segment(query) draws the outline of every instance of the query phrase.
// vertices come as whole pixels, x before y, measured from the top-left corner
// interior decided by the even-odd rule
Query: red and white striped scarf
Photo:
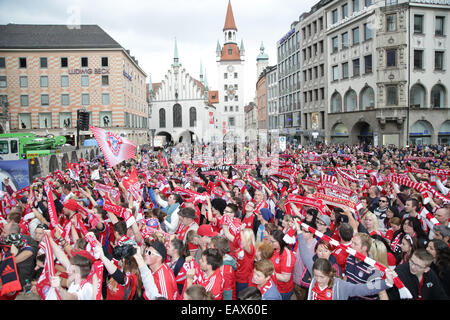
[[[45,233],[43,238],[39,244],[39,248],[40,248],[44,251],[45,255],[44,270],[39,278],[37,283],[37,287],[42,287],[46,281],[49,285],[51,282],[51,280],[56,274],[54,262],[54,256],[49,237],[48,233]],[[60,296],[54,288],[50,287],[46,290],[42,290],[40,293],[42,299],[45,299],[47,295],[49,290],[54,290],[58,300],[61,300]]]
[[[345,251],[352,256],[379,270],[385,274],[387,267],[379,263],[373,259],[364,255],[350,247],[346,246],[335,240],[306,224],[296,220],[302,227],[319,238],[336,247],[338,247]],[[412,296],[409,290],[405,287],[403,283],[398,276],[393,279],[395,285],[398,289],[400,294],[401,299],[412,299]]]

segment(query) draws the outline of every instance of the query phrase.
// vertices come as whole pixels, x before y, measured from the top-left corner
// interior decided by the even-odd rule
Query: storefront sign
[[[132,76],[128,74],[124,69],[123,71],[123,75],[130,81],[132,81]]]
[[[83,68],[79,69],[69,69],[69,74],[109,74],[109,68],[93,68],[95,69],[89,68]]]

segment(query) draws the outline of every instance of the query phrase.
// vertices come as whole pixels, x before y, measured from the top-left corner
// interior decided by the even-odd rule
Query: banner
[[[0,163],[0,180],[2,184],[2,191],[4,184],[3,182],[5,178],[9,178],[9,184],[14,191],[22,189],[29,186],[30,184],[29,164],[29,160],[2,160]]]
[[[135,147],[134,143],[129,140],[114,133],[96,127],[90,126],[95,138],[97,141],[109,166],[112,167],[118,164],[123,161],[128,159],[135,158]]]

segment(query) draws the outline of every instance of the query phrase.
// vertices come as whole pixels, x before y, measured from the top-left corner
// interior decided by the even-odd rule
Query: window
[[[173,108],[173,127],[182,127],[182,110],[181,105],[177,104],[175,104]]]
[[[224,112],[227,112],[228,110],[228,106],[224,106]]]
[[[12,140],[10,141],[11,153],[18,153],[18,144],[17,140]]]
[[[20,57],[19,60],[19,68],[27,68],[27,62],[26,58],[22,57]]]
[[[9,148],[8,141],[0,141],[0,154],[8,154],[9,152]]]
[[[60,128],[68,128],[72,127],[72,113],[70,112],[60,112]]]
[[[112,111],[101,111],[100,114],[100,126],[103,127],[111,127],[112,125]]]
[[[69,77],[66,75],[62,75],[61,78],[61,87],[69,87]]]
[[[5,76],[0,76],[0,88],[6,88],[7,86],[7,77]]]
[[[108,57],[102,57],[101,60],[101,66],[104,67],[108,67],[109,65]]]
[[[86,105],[85,106],[90,104],[90,98],[89,94],[83,93],[81,96],[82,100],[81,98],[82,105]]]
[[[332,79],[333,81],[337,81],[339,78],[339,70],[337,65],[335,66],[333,66],[332,69]]]
[[[229,48],[228,50],[228,54],[231,55],[232,55],[233,51],[232,53],[232,48]]]
[[[361,75],[360,74],[360,60],[359,58],[352,60],[353,64],[353,77]]]
[[[348,48],[349,43],[348,36],[348,32],[346,32],[342,34],[342,49]]]
[[[102,75],[102,86],[109,86],[109,76],[107,75]]]
[[[28,86],[28,77],[26,76],[20,76],[19,79],[19,84],[21,88],[27,88]]]
[[[389,85],[390,86],[386,86],[386,104],[389,105],[397,105],[397,86]]]
[[[6,68],[6,64],[5,57],[0,57],[0,68]]]
[[[189,119],[190,127],[195,127],[197,122],[197,114],[196,109],[195,107],[191,107],[189,111]]]
[[[343,19],[347,17],[348,17],[348,4],[344,4],[343,6],[342,4],[342,17]]]
[[[229,111],[232,112],[233,112],[234,109],[233,106],[230,106]]]
[[[365,0],[365,7],[368,7],[372,4],[372,0]]]
[[[353,12],[358,12],[359,10],[359,1],[361,0],[352,0],[353,10]]]
[[[386,66],[389,67],[395,67],[396,65],[396,54],[397,50],[395,49],[389,49],[387,50],[386,51]]]
[[[333,24],[337,23],[338,19],[338,10],[336,9],[332,11],[332,22]]]
[[[414,15],[414,33],[423,33],[423,22],[424,16],[422,15]]]
[[[19,121],[20,129],[31,129],[31,114],[29,113],[19,113]]]
[[[40,68],[46,68],[48,67],[47,58],[48,57],[40,57]]]
[[[226,94],[224,97],[225,102],[228,102],[228,97]]]
[[[233,117],[229,117],[228,120],[228,124],[230,127],[234,127],[235,125],[235,118]]]
[[[62,94],[61,97],[61,105],[64,106],[69,106],[70,104],[69,94]]]
[[[368,55],[364,57],[365,67],[365,73],[372,73],[372,55]]]
[[[49,95],[47,94],[42,94],[41,97],[41,105],[44,106],[49,105]]]
[[[437,16],[436,18],[435,25],[435,35],[439,36],[443,36],[444,34],[444,21],[445,17],[441,16]]]
[[[342,79],[347,79],[349,75],[348,68],[348,62],[344,62],[346,63],[342,63]]]
[[[89,76],[87,75],[82,75],[81,78],[81,86],[84,87],[88,87],[89,85]]]
[[[40,79],[40,87],[48,87],[48,76],[41,76]]]
[[[228,73],[224,73],[224,79],[227,79],[228,77]]]
[[[165,128],[166,126],[166,120],[165,111],[162,107],[159,111],[159,127],[161,128]]]
[[[353,45],[359,44],[360,40],[359,39],[359,27],[352,29],[352,37]]]
[[[102,93],[102,105],[109,105],[110,103],[110,97],[109,93]]]
[[[60,61],[61,68],[67,68],[68,66],[68,58],[66,57],[62,57],[61,56]]]
[[[364,25],[364,40],[366,41],[372,39],[372,30],[367,23],[365,24]]]
[[[237,79],[238,78],[238,74],[236,71],[234,74],[234,78]]]
[[[337,52],[339,49],[338,41],[338,37],[336,36],[332,38],[332,49],[333,53]]]
[[[435,51],[435,70],[443,70],[444,68],[444,52],[442,51]]]
[[[414,69],[423,69],[423,50],[414,50]]]
[[[387,32],[396,31],[396,14],[390,14],[386,15],[386,30]]]
[[[39,128],[51,128],[52,126],[52,114],[50,113],[39,113]]]
[[[238,112],[239,110],[239,106],[235,106],[235,111]]]
[[[81,67],[88,67],[88,57],[81,57]]]
[[[20,105],[23,106],[29,106],[29,99],[28,95],[21,95],[20,98]]]
[[[234,100],[234,101],[238,101],[238,95],[235,95]]]

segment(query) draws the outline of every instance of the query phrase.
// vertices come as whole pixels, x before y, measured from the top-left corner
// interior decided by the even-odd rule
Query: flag
[[[127,139],[111,132],[96,127],[90,126],[96,140],[102,151],[104,156],[110,167],[112,167],[127,159],[135,158],[135,147],[134,143]]]

